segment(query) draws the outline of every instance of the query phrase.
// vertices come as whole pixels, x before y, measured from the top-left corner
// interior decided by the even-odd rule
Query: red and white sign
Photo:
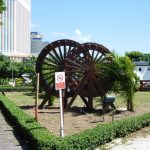
[[[55,72],[55,88],[56,90],[65,89],[65,72]]]

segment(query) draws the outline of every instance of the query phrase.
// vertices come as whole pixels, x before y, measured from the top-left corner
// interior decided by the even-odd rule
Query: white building
[[[42,42],[42,37],[43,37],[40,33],[36,32],[31,32],[31,51],[32,55],[37,56],[38,56],[38,55],[42,50],[43,48],[49,44],[49,42],[43,41]]]
[[[150,80],[150,66],[149,62],[143,61],[134,61],[135,67],[135,71],[138,76],[140,79],[141,80]]]
[[[25,57],[30,55],[30,33],[31,15],[31,0],[4,0],[6,8],[6,12],[5,10],[1,15],[1,19],[3,23],[0,27],[0,53],[4,54],[5,55],[16,57]]]

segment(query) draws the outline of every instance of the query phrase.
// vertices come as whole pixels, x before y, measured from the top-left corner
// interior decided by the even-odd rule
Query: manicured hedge
[[[38,123],[35,121],[33,120],[35,119],[25,113],[17,106],[11,101],[7,98],[1,95],[0,96],[0,107],[8,119],[9,120],[18,127],[17,128],[17,129],[24,139],[25,139],[29,142],[31,149],[39,150],[43,150],[46,148],[53,149],[57,149],[59,145],[59,138],[56,137],[50,133],[47,129],[43,127]]]
[[[3,111],[6,116],[18,127],[19,132],[25,139],[29,141],[31,150],[32,149],[39,150],[82,150],[84,149],[89,150],[93,150],[101,145],[102,145],[114,139],[114,138],[123,137],[129,134],[130,133],[150,125],[150,113],[139,116],[129,118],[100,125],[92,129],[87,130],[80,133],[65,137],[66,138],[62,139],[53,135],[46,128],[42,127],[39,123],[35,122],[33,118],[26,114],[11,101],[5,97],[4,96],[0,96],[0,107]]]
[[[14,87],[7,85],[0,85],[0,92],[4,91],[2,92],[13,91],[24,91],[33,90],[33,87],[29,86],[22,86]]]

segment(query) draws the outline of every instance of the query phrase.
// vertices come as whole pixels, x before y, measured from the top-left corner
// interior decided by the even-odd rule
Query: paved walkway
[[[141,132],[140,130],[134,133],[133,133],[127,137],[123,138],[119,138],[114,140],[112,142],[105,144],[107,145],[101,146],[102,147],[95,149],[98,150],[105,150],[103,149],[112,150],[149,150],[150,148],[150,127],[146,127],[146,128],[141,129]]]
[[[142,137],[140,138],[135,138],[131,139],[128,141],[124,143],[119,142],[117,146],[117,142],[116,145],[114,147],[112,146],[111,150],[148,150],[150,147],[150,137],[144,137],[146,138]]]
[[[0,111],[0,150],[29,150],[28,146],[21,140],[16,131],[17,130],[13,130],[16,129],[12,127],[5,119],[2,113],[1,114],[1,109]]]

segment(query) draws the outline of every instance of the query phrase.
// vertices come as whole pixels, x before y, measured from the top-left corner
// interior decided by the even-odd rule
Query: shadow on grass
[[[44,112],[40,111],[37,113],[46,114],[44,113],[51,114],[57,114],[61,112]]]
[[[20,108],[25,110],[32,109],[36,106],[32,105],[25,105],[23,106],[19,106]]]
[[[79,107],[75,106],[66,111],[72,113],[73,116],[77,116],[90,114],[93,113],[91,114],[99,115],[99,113],[100,113],[98,109],[96,109],[88,110],[88,109],[84,107]]]
[[[31,92],[24,92],[23,95],[29,96],[33,96],[31,97],[35,98],[35,93],[30,91]]]

